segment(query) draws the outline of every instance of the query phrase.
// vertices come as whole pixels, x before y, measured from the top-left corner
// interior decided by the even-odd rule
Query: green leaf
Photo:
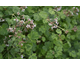
[[[51,8],[49,8],[49,13],[51,14],[55,14],[54,10]]]
[[[28,34],[28,38],[30,39],[34,39],[32,40],[36,39],[37,40],[38,39],[40,35],[39,36],[38,32],[34,31],[30,31],[32,32]]]
[[[41,11],[39,14],[41,18],[42,17],[44,19],[45,19],[49,16],[48,15],[45,11]]]
[[[3,59],[2,56],[1,52],[0,55],[0,59]]]
[[[38,15],[40,14],[35,13],[37,14],[34,14],[34,20],[38,21],[42,18]]]
[[[71,43],[68,41],[67,40],[67,44],[71,47]]]
[[[61,35],[61,40],[64,40],[65,39],[65,35]]]
[[[12,10],[13,10],[14,13],[20,12],[20,11],[19,7],[13,6]]]
[[[0,13],[0,17],[3,17],[3,13],[1,11]]]
[[[46,23],[48,23],[48,21],[44,19],[43,20],[44,25]]]
[[[26,51],[30,51],[32,49],[32,45],[31,44],[27,44],[25,47]]]
[[[42,41],[45,42],[46,38],[45,40],[45,37],[42,37]]]
[[[69,55],[73,57],[76,57],[76,52],[75,51],[71,51],[70,53],[69,51]]]
[[[68,34],[67,33],[67,38],[70,39],[71,37],[70,36],[72,35]]]
[[[47,47],[45,46],[43,46],[42,49],[46,52],[47,51]]]
[[[54,58],[53,54],[53,50],[50,50],[47,52],[46,59],[53,59]]]
[[[55,31],[59,34],[62,34],[62,31],[59,29],[58,29]]]
[[[31,18],[27,15],[24,15],[24,18],[28,20],[29,19]]]
[[[52,33],[52,34],[49,39],[53,41],[53,40],[57,40],[58,38],[56,34]]]
[[[71,47],[66,43],[62,45],[64,46],[63,47],[64,51],[69,51],[67,50]]]
[[[33,53],[33,54],[29,56],[29,59],[37,59],[36,53]]]
[[[39,31],[41,31],[43,33],[47,32],[46,31],[45,27],[43,26],[42,25],[39,29]]]
[[[0,54],[4,49],[4,48],[1,44],[0,47]]]

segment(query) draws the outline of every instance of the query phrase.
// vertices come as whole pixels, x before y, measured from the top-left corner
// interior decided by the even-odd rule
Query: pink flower
[[[56,28],[57,28],[57,25],[53,26],[52,25],[51,29]]]
[[[51,29],[55,28],[53,27],[52,25]]]
[[[27,7],[28,6],[25,6],[25,10]]]
[[[52,26],[55,28],[57,28],[57,25],[54,25],[56,26]]]
[[[21,19],[20,23],[24,23],[23,19],[22,21]]]
[[[36,27],[36,24],[33,26]]]
[[[2,21],[5,21],[3,18]]]
[[[31,19],[28,19],[28,21],[31,21]]]
[[[20,45],[23,46],[23,44]]]
[[[77,12],[79,12],[79,10],[80,9],[76,8]]]
[[[33,20],[29,23],[32,24],[33,24]]]
[[[52,26],[52,23],[49,23],[50,26]]]
[[[60,23],[57,22],[58,20],[57,16],[55,19],[54,19],[56,24],[58,25]]]
[[[20,15],[19,11],[18,13],[17,11],[17,15]]]
[[[18,22],[19,20],[18,19],[14,19],[14,21]]]
[[[35,26],[36,28],[36,25],[32,25],[32,29],[31,27],[32,30]]]
[[[12,37],[12,35],[9,35],[9,37]]]
[[[13,28],[11,28],[7,29],[11,32],[14,32]]]
[[[6,46],[9,46],[7,43]]]
[[[31,28],[30,25],[27,24],[26,28],[27,26],[27,28]]]
[[[75,9],[75,7],[72,8]]]
[[[21,58],[23,58],[23,55],[21,55]]]
[[[78,15],[78,13],[75,14]]]
[[[22,12],[26,11],[24,10],[26,9],[22,9]]]
[[[60,11],[62,7],[60,6],[61,7],[57,8],[57,11]]]

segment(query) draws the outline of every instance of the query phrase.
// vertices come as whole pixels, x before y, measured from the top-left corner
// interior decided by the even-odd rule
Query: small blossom
[[[21,58],[23,58],[23,55],[21,55]]]
[[[57,25],[53,26],[52,25],[51,29],[56,28],[57,28]]]
[[[29,24],[33,24],[33,20],[29,22],[31,23]]]
[[[57,28],[57,25],[55,25],[54,28]]]
[[[27,24],[26,28],[27,26],[27,28],[31,28],[30,25]]]
[[[72,8],[75,9],[75,7]]]
[[[36,28],[36,25],[32,25],[32,30],[35,26]]]
[[[4,43],[6,42],[5,40]]]
[[[36,24],[33,26],[36,27]]]
[[[31,21],[31,19],[28,19],[28,21]]]
[[[12,35],[9,35],[9,37],[12,37]]]
[[[20,45],[23,46],[23,44]]]
[[[54,19],[56,24],[58,25],[59,23],[58,22],[58,18],[57,17]]]
[[[49,26],[52,26],[52,23],[49,23]]]
[[[52,25],[51,29],[55,28],[53,27]]]
[[[78,13],[75,14],[78,15]]]
[[[67,30],[65,31],[66,35],[69,31]]]
[[[61,7],[57,8],[57,11],[60,11],[62,7],[60,6]]]
[[[75,25],[74,28],[72,29],[75,33],[77,31],[77,27]]]
[[[22,12],[26,11],[24,10],[26,9],[22,9]]]
[[[14,19],[14,21],[18,22],[19,20],[18,19]]]
[[[17,35],[17,32],[14,33]]]
[[[27,7],[28,6],[25,6],[25,10]]]
[[[79,10],[80,9],[76,8],[77,12],[79,12]]]
[[[9,44],[6,44],[6,46],[9,46]]]
[[[3,22],[1,20],[0,18],[0,22]]]
[[[2,21],[5,21],[3,18]]]
[[[22,21],[21,19],[20,23],[24,23],[23,19]]]
[[[13,32],[14,32],[13,28],[9,28],[8,31]]]
[[[17,15],[20,15],[19,11],[18,13],[17,11]]]

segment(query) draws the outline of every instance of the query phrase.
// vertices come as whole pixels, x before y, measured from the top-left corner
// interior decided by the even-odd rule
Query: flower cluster
[[[57,11],[59,11],[63,8],[61,6],[59,7],[56,6],[54,10]]]
[[[9,32],[14,32],[14,29],[10,27],[8,29]]]
[[[56,28],[57,28],[57,27],[59,23],[58,22],[58,18],[56,17],[53,22],[51,22],[50,21],[49,26],[52,26],[51,29]]]
[[[33,20],[28,19],[27,23],[30,22],[30,23],[26,25],[27,29],[30,29],[28,28],[33,29],[34,29],[35,26],[36,28],[36,24],[33,23]]]
[[[22,60],[23,59],[23,55],[21,55]]]
[[[6,19],[0,18],[0,22],[4,22],[5,20]]]
[[[28,6],[21,6],[20,8],[22,11],[23,13],[27,7]]]
[[[75,25],[74,28],[72,29],[75,33],[77,31],[77,27]]]
[[[16,17],[16,19],[13,20],[17,22],[19,21]]]
[[[67,16],[74,16],[74,14],[78,15],[79,9],[77,7],[73,7],[72,10],[74,11],[69,10],[65,9],[67,10],[63,10],[63,13]]]
[[[17,11],[17,15],[20,15],[19,11],[18,13]]]

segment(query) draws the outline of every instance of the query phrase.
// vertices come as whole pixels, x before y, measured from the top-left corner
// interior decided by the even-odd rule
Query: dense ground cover
[[[45,6],[0,6],[0,59],[80,59],[80,7],[78,6]]]

